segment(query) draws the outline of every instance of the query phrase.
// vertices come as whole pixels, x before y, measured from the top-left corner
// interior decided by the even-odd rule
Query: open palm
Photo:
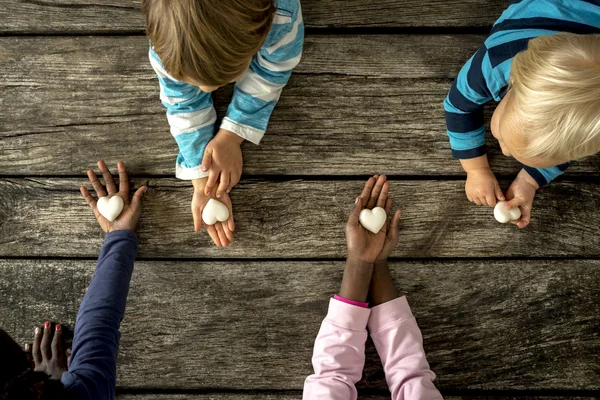
[[[125,164],[121,161],[118,163],[119,181],[119,189],[118,191],[112,175],[105,163],[101,159],[97,164],[105,182],[106,188],[101,183],[93,170],[88,170],[87,174],[90,182],[94,189],[98,198],[118,196],[122,198],[124,202],[124,207],[121,213],[115,221],[111,222],[102,216],[99,211],[97,205],[97,201],[91,194],[85,186],[81,186],[80,190],[82,195],[91,208],[100,226],[105,233],[120,230],[128,230],[135,231],[141,212],[141,202],[143,195],[147,190],[147,186],[143,186],[138,189],[130,202],[129,197],[130,190],[128,177]]]
[[[364,208],[371,209],[375,207],[381,207],[386,208],[387,199],[389,191],[389,185],[384,175],[376,175],[368,180],[365,185],[361,194],[357,199],[355,207],[350,217],[346,226],[346,235],[348,251],[348,257],[358,259],[368,263],[373,263],[379,256],[386,242],[388,223],[386,223],[378,233],[374,234],[363,227],[359,222],[359,217],[360,213]],[[387,210],[391,207],[391,202]]]

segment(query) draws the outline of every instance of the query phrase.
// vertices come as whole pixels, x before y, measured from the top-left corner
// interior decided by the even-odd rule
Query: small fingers
[[[36,327],[34,331],[34,340],[32,346],[32,354],[34,362],[37,365],[41,364],[42,360],[41,351],[42,329],[40,327]]]
[[[208,179],[204,189],[205,190],[205,194],[206,196],[210,196],[211,192],[213,191],[220,174],[220,171],[212,169],[211,169],[209,173]]]
[[[360,212],[361,212],[363,208],[363,204],[366,202],[365,198],[361,197],[357,197],[355,200],[355,205],[351,213],[348,221],[348,225],[350,226],[354,226],[358,225]]]
[[[129,184],[129,180],[126,167],[123,161],[119,161],[117,165],[118,169],[119,179],[119,193],[121,193],[123,198],[127,199],[126,202],[127,204],[129,197],[129,191],[130,189]]]
[[[212,163],[212,152],[210,148],[206,148],[204,154],[201,166],[201,170],[204,172],[210,170]]]
[[[100,160],[97,165],[101,172],[106,186],[107,191],[109,196],[117,193],[117,189],[112,174],[109,169],[106,165],[104,161]]]
[[[223,225],[221,222],[217,222],[214,226],[217,232],[220,241],[222,246],[226,248],[229,244],[229,241],[223,227]]]
[[[97,202],[90,193],[85,186],[81,186],[80,189],[81,194],[95,214],[97,213]]]
[[[384,184],[386,179],[385,175],[379,175],[376,181],[370,194],[370,195],[366,208],[370,209],[374,208],[380,193],[381,193]]]
[[[195,232],[199,232],[202,228],[203,224],[202,219],[202,210],[201,208],[192,206],[192,210],[194,225],[194,230]]]
[[[388,198],[390,185],[389,182],[386,181],[383,185],[382,189],[377,200],[376,206],[380,207],[385,207]]]
[[[57,324],[55,327],[54,337],[53,337],[51,345],[51,350],[52,358],[57,359],[61,359],[65,356],[62,350],[62,330],[61,326]]]
[[[476,205],[482,205],[482,203],[480,199],[481,198],[475,197],[474,196],[473,201]]]
[[[496,199],[500,201],[504,201],[505,199],[505,197],[498,183],[496,181],[495,188],[495,193]]]
[[[389,230],[388,235],[392,240],[397,240],[398,236],[399,228],[399,223],[401,214],[401,210],[396,210],[393,216],[391,221]]]
[[[373,177],[372,177],[367,180],[367,181],[364,186],[362,193],[361,192],[360,197],[366,200],[368,200],[370,196],[376,181],[377,180]]]
[[[231,178],[229,186],[226,191],[226,193],[230,193],[234,186],[238,184],[240,180],[241,176],[240,174],[233,172],[231,174]]]
[[[206,230],[209,235],[215,244],[216,246],[221,247],[221,242],[219,238],[219,236],[216,229],[214,225],[207,225],[206,228]]]
[[[107,196],[107,194],[103,186],[97,177],[97,176],[93,170],[88,170],[87,174],[88,178],[92,185],[95,191],[98,198]]]
[[[40,349],[42,360],[50,360],[52,355],[51,352],[51,347],[52,331],[50,322],[45,322],[41,342]]]
[[[220,177],[220,182],[217,191],[216,198],[221,199],[226,192],[228,188],[230,185],[230,173],[228,172],[223,172],[222,170]]]
[[[131,203],[131,208],[135,214],[140,211],[141,211],[141,205],[144,194],[147,192],[148,188],[147,186],[143,186],[139,188],[138,188],[134,195],[133,195]]]
[[[496,199],[495,194],[489,193],[491,194],[486,195],[485,199],[486,201],[486,205],[490,206],[492,207],[496,205]]]
[[[229,243],[230,245],[233,241],[233,233],[229,228],[228,220],[222,223],[222,224],[224,232]]]

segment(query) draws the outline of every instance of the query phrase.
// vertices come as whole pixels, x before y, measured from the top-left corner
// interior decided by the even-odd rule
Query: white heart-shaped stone
[[[112,222],[120,215],[124,207],[124,201],[120,196],[116,195],[110,198],[106,197],[102,197],[98,199],[97,203],[97,207],[101,215],[109,221]]]
[[[363,227],[375,234],[377,234],[385,224],[387,217],[385,210],[381,207],[376,207],[371,210],[364,209],[360,212],[359,221]]]
[[[511,209],[506,208],[507,201],[501,201],[496,204],[494,211],[494,216],[498,222],[502,223],[506,223],[512,221],[518,220],[521,216],[521,212],[519,206]]]
[[[214,225],[217,221],[224,222],[228,220],[229,216],[229,209],[221,202],[211,198],[206,205],[204,209],[202,214],[202,218],[205,224],[210,225]]]

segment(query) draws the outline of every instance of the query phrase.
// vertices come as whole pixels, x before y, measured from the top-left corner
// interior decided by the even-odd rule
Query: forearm
[[[382,261],[377,261],[374,266],[369,293],[370,297],[370,303],[372,307],[385,303],[399,297],[398,292],[392,278],[389,268],[387,260]]]
[[[134,262],[137,252],[137,239],[134,233],[130,231],[117,231],[107,234],[94,275],[82,302],[77,316],[69,371],[73,376],[86,377],[82,380],[88,389],[89,393],[94,393],[101,398],[106,394],[114,393],[116,378],[116,364],[120,335],[119,330],[124,314]]]
[[[359,302],[365,302],[368,296],[371,279],[373,272],[373,265],[360,260],[347,259],[339,295],[344,298]]]
[[[436,376],[431,370],[426,359],[421,333],[405,298],[401,297],[385,303],[373,308],[368,324],[371,337],[382,362],[386,378],[393,400],[405,398],[407,393],[411,393],[413,398],[441,399],[441,395],[432,383]]]
[[[314,373],[305,380],[303,399],[349,400],[358,397],[355,385],[361,378],[365,359],[365,343],[367,339],[366,325],[371,311],[367,308],[357,307],[331,298],[328,314],[322,324],[315,342],[312,360]]]

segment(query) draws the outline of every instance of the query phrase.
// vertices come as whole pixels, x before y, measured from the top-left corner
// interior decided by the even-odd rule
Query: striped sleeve
[[[526,172],[538,183],[539,187],[543,187],[551,181],[563,174],[566,169],[572,164],[570,163],[566,163],[547,168],[535,168],[527,166],[523,167]]]
[[[216,112],[214,108],[211,95],[202,91],[198,87],[175,80],[165,70],[157,54],[150,48],[149,54],[150,62],[158,77],[160,88],[160,96],[162,103],[167,109],[167,118],[170,126],[170,130],[179,148],[179,152],[176,163],[176,178],[187,180],[202,178],[208,176],[208,172],[201,171],[200,167],[206,146],[214,135],[214,124],[216,120]]]
[[[266,131],[269,119],[283,89],[290,77],[293,69],[299,62],[301,58],[304,38],[304,26],[299,1],[282,1],[288,10],[280,8],[274,18],[273,25],[265,43],[259,52],[253,59],[248,70],[236,83],[232,100],[220,128],[231,131],[253,143],[258,144]]]
[[[487,83],[494,79],[493,73],[487,49],[484,44],[463,67],[453,83],[448,95],[444,101],[444,105],[447,129],[453,156],[460,159],[466,159],[478,157],[485,154],[485,133],[483,111],[485,104],[494,98]]]

